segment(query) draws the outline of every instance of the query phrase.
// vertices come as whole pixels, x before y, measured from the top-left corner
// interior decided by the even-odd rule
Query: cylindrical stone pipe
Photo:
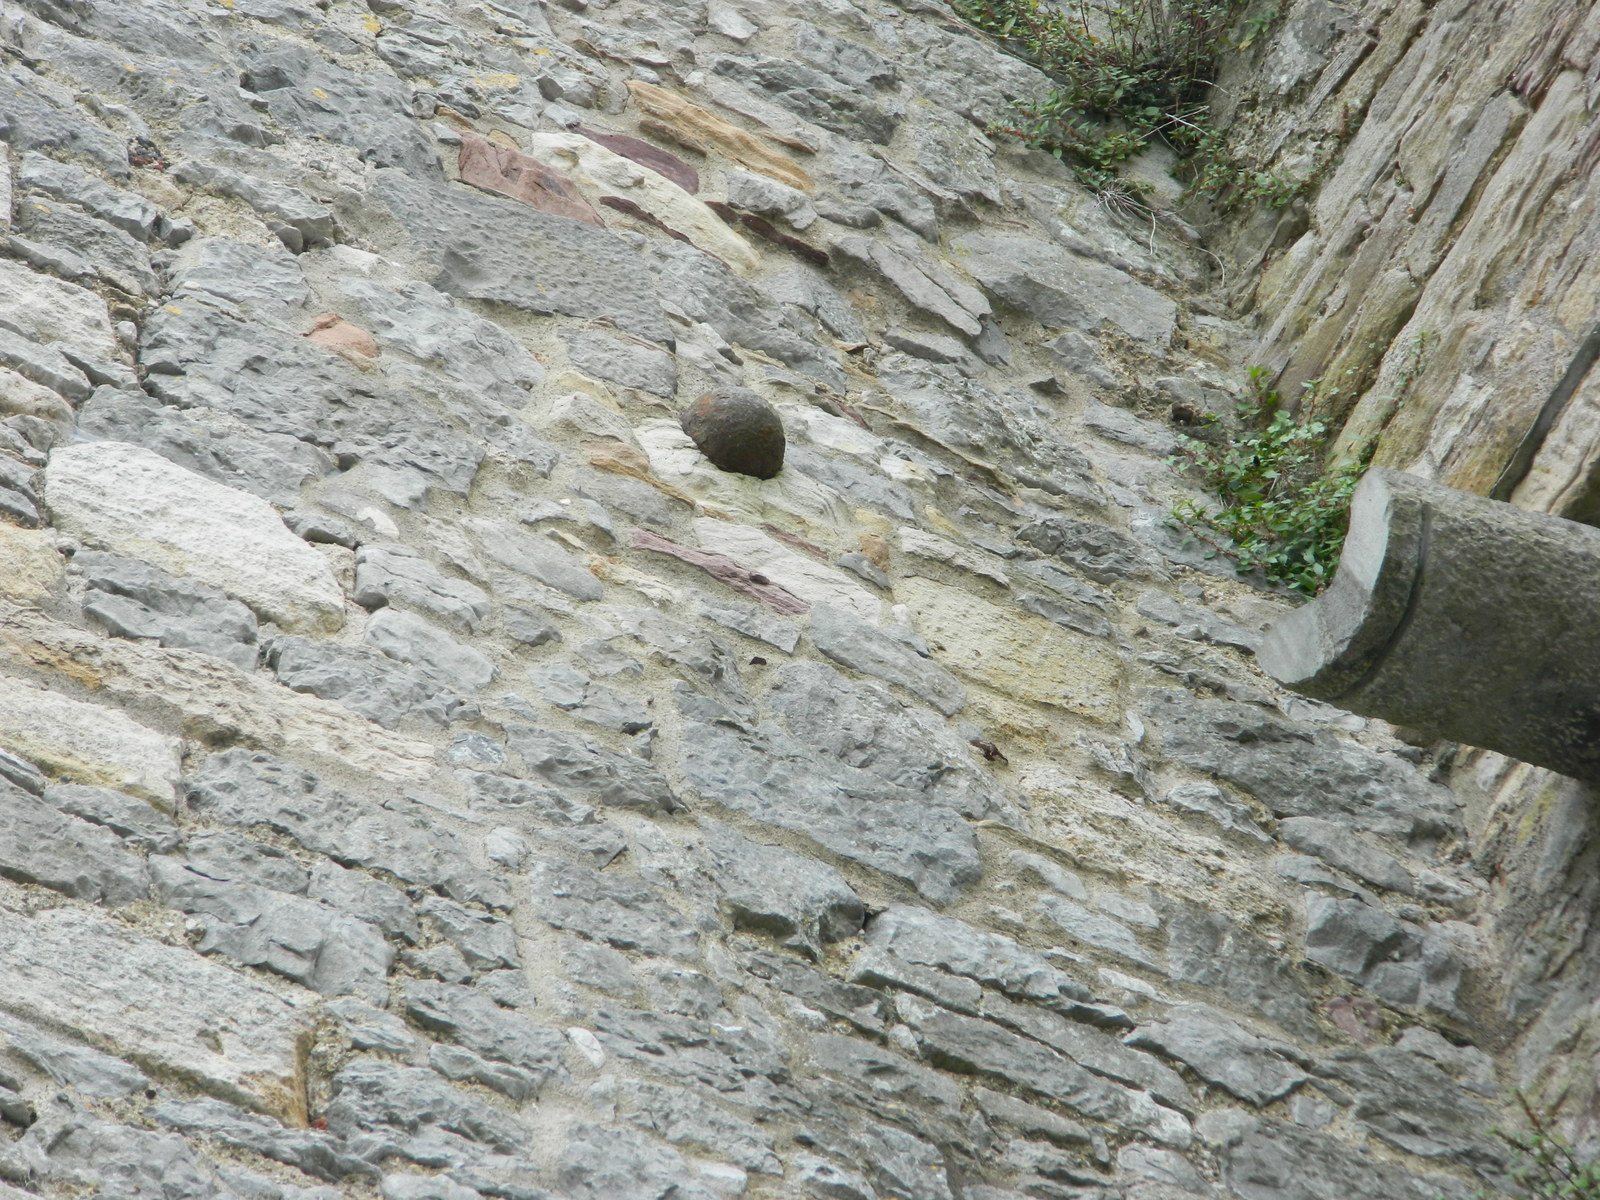
[[[1600,781],[1600,529],[1520,509],[1391,470],[1372,469],[1353,495],[1348,535],[1335,581],[1321,597],[1277,621],[1267,633],[1257,660],[1268,673],[1291,689],[1352,711],[1500,753],[1588,781]]]

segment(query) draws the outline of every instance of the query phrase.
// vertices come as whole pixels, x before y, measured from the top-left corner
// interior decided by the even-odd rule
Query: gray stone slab
[[[965,706],[965,690],[955,678],[912,645],[846,611],[827,605],[817,605],[811,611],[810,636],[819,651],[838,662],[873,676],[904,687],[949,717]]]
[[[650,283],[650,277],[636,253],[614,235],[590,224],[544,213],[515,201],[430,183],[400,171],[385,171],[379,173],[376,191],[438,268],[431,285],[457,297],[495,301],[535,313],[611,319],[621,329],[658,343],[671,343],[672,335]]]
[[[712,877],[736,925],[777,936],[784,943],[818,956],[824,943],[841,941],[859,931],[865,916],[865,905],[838,872],[826,864],[782,848],[754,842],[726,825],[704,820],[699,827],[706,843]]]
[[[245,827],[261,824],[293,837],[308,849],[329,855],[341,865],[382,869],[407,882],[440,889],[455,899],[509,909],[512,901],[504,886],[477,867],[453,833],[411,805],[382,808],[357,802],[330,788],[324,789],[313,775],[270,755],[232,749],[208,757],[186,783],[186,796],[194,810],[222,823]]]
[[[1371,885],[1404,894],[1412,894],[1417,890],[1412,875],[1397,859],[1369,839],[1353,833],[1342,824],[1313,817],[1293,817],[1279,822],[1278,835],[1286,844],[1303,853],[1309,854]]]
[[[465,702],[435,679],[368,647],[338,645],[294,636],[280,636],[269,642],[264,661],[284,686],[334,701],[387,728],[394,728],[410,713],[437,725],[445,725]]]
[[[429,139],[411,118],[409,90],[396,79],[382,71],[352,71],[336,65],[304,46],[277,40],[244,57],[240,86],[262,98],[275,120],[288,129],[354,148],[362,161],[377,167],[401,168],[421,178],[438,177],[438,160]]]
[[[1143,709],[1146,721],[1158,731],[1164,751],[1178,761],[1208,771],[1254,794],[1279,817],[1312,816],[1369,832],[1399,835],[1425,848],[1458,828],[1459,819],[1452,796],[1403,760],[1339,740],[1327,731],[1284,720],[1255,707],[1219,700],[1200,700],[1179,692],[1152,691]]]
[[[78,411],[79,430],[97,438],[143,446],[180,465],[222,484],[247,490],[279,506],[298,503],[302,484],[323,477],[337,469],[333,457],[323,449],[285,433],[270,433],[255,429],[229,413],[201,408],[184,409],[160,403],[149,394],[102,386]]]
[[[1167,1144],[1186,1146],[1190,1138],[1190,1125],[1178,1112],[1158,1106],[1148,1095],[1100,1079],[1051,1048],[982,1020],[952,1013],[921,1000],[902,995],[896,998],[894,1009],[918,1039],[927,1058],[948,1070],[1000,1079],[1030,1095],[1041,1097],[1085,1116],[1136,1131]]]
[[[380,1005],[387,1002],[386,976],[395,954],[379,929],[316,902],[258,885],[217,880],[178,860],[164,857],[152,860],[151,869],[156,894],[163,903],[193,916],[202,931],[198,951],[221,954],[249,966],[262,966],[326,995],[357,995]]]
[[[715,720],[695,725],[681,752],[679,765],[687,784],[703,798],[817,842],[824,847],[910,883],[935,903],[949,900],[979,877],[980,865],[972,835],[956,811],[930,802],[924,793],[831,758],[771,725],[746,733]]]
[[[495,677],[495,666],[483,653],[460,641],[424,618],[398,609],[386,607],[379,609],[368,618],[364,635],[366,641],[392,658],[411,664],[441,685],[469,692],[486,687]]]
[[[288,1128],[270,1118],[210,1098],[194,1100],[168,1100],[152,1108],[151,1116],[162,1126],[190,1136],[212,1139],[232,1148],[257,1154],[295,1168],[314,1178],[335,1182],[347,1179],[377,1179],[377,1168],[332,1136],[311,1130]]]
[[[522,759],[529,772],[555,786],[583,796],[602,807],[620,807],[651,814],[671,812],[683,807],[662,774],[640,759],[612,751],[582,735],[554,729],[542,730],[519,724],[506,725],[507,743]]]
[[[75,898],[111,906],[122,906],[148,897],[148,881],[144,860],[110,829],[66,814],[50,802],[7,783],[0,783],[0,822],[8,832],[0,841],[0,876],[21,882],[39,884]]]
[[[867,942],[891,951],[901,959],[972,979],[1016,997],[1058,1009],[1092,998],[1083,985],[1049,964],[1041,955],[1000,934],[978,929],[960,920],[908,905],[894,905],[877,915],[866,925]]]
[[[1283,1044],[1274,1044],[1251,1033],[1221,1013],[1198,1006],[1181,1006],[1170,1011],[1159,1021],[1141,1026],[1125,1039],[1129,1045],[1157,1051],[1192,1067],[1201,1077],[1259,1108],[1291,1091],[1310,1077],[1294,1062],[1295,1052]]]
[[[1160,968],[1154,953],[1143,945],[1132,929],[1123,923],[1101,913],[1094,912],[1061,895],[1044,895],[1038,902],[1039,909],[1068,936],[1087,946],[1106,951],[1135,964],[1156,970]]]
[[[1319,1027],[1314,1017],[1306,985],[1289,959],[1278,949],[1228,915],[1181,901],[1172,901],[1162,906],[1166,917],[1166,969],[1174,980],[1212,988],[1222,997],[1266,1017],[1300,1038],[1316,1038]]]
[[[1457,1012],[1457,997],[1471,963],[1459,941],[1433,927],[1399,919],[1379,907],[1361,901],[1308,893],[1305,900],[1307,958],[1367,988],[1392,1004],[1434,1007],[1449,1014]]]
[[[1409,1171],[1392,1163],[1375,1161],[1372,1155],[1326,1136],[1279,1121],[1264,1121],[1229,1147],[1223,1155],[1223,1181],[1240,1200],[1441,1200],[1463,1200],[1472,1194],[1469,1186],[1449,1176]]]
[[[0,965],[11,984],[0,997],[0,1010],[71,1036],[131,1061],[149,1073],[171,1075],[217,1097],[303,1123],[306,1118],[303,1055],[314,1023],[311,1011],[246,976],[199,957],[189,947],[169,946],[95,911],[66,907],[29,912],[13,909],[7,901],[8,916],[0,925]]]
[[[652,344],[628,341],[590,329],[564,331],[562,337],[570,360],[575,367],[589,375],[626,387],[635,388],[669,399],[675,395],[677,387],[677,370],[674,358]]]
[[[144,197],[111,185],[99,177],[71,163],[60,162],[35,152],[26,152],[16,166],[15,185],[76,204],[108,223],[143,241],[151,240],[161,215],[157,207]]]
[[[474,632],[491,610],[490,596],[480,588],[465,580],[449,577],[414,548],[394,543],[364,543],[356,549],[354,601],[371,610],[387,605],[416,608],[462,631]]]
[[[1178,306],[1164,295],[1105,262],[1039,240],[973,231],[952,242],[960,263],[1000,301],[1031,316],[1047,327],[1067,326],[1092,335],[1106,322],[1135,341],[1157,350],[1170,344]]]
[[[453,1087],[443,1076],[428,1068],[407,1066],[360,1058],[339,1071],[331,1080],[333,1097],[325,1112],[329,1132],[346,1139],[367,1130],[383,1135],[387,1130],[416,1134],[440,1129],[512,1154],[524,1145],[529,1133],[522,1123],[499,1107],[462,1088]]]
[[[403,984],[400,1001],[406,1014],[418,1024],[490,1059],[508,1063],[534,1073],[541,1085],[561,1074],[565,1039],[558,1031],[537,1026],[523,1016],[501,1007],[476,988],[414,979]]]
[[[633,1197],[670,1196],[677,1200],[719,1200],[719,1193],[699,1176],[699,1172],[676,1151],[626,1129],[586,1123],[569,1128],[556,1162],[555,1177],[563,1192],[575,1200],[622,1200]]]
[[[99,552],[81,551],[73,559],[88,589],[84,602],[84,613],[114,635],[157,642],[161,645],[189,649],[224,659],[247,671],[254,669],[258,653],[257,619],[250,609],[219,590],[193,580],[178,578],[148,564]]]
[[[454,901],[438,896],[427,896],[417,906],[422,926],[431,934],[448,942],[458,950],[469,965],[476,969],[520,968],[521,962],[515,931],[510,922],[468,908]]]
[[[542,365],[507,329],[456,304],[451,297],[420,281],[409,282],[392,291],[355,277],[338,280],[339,290],[356,304],[360,319],[384,348],[399,351],[444,372],[449,377],[515,408],[525,405],[530,391],[543,383],[547,375]]]
[[[529,873],[527,888],[535,910],[547,923],[626,950],[688,959],[698,954],[699,935],[695,929],[667,904],[664,897],[640,880],[617,874],[604,874],[576,864],[548,862]]]
[[[595,683],[582,673],[565,666],[556,665],[531,669],[529,676],[536,690],[545,701],[583,721],[631,735],[650,728],[653,722],[643,701],[628,697]]]

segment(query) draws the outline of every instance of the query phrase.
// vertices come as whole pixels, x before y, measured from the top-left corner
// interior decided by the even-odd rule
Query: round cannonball
[[[780,417],[768,402],[752,391],[741,388],[724,388],[708,393],[682,412],[680,422],[682,428],[711,462],[722,470],[768,479],[778,474],[783,464],[786,441]]]

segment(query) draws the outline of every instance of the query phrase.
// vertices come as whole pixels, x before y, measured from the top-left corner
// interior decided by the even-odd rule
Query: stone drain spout
[[[1513,507],[1394,471],[1374,468],[1355,492],[1344,554],[1335,581],[1320,598],[1279,620],[1268,632],[1257,659],[1269,674],[1295,691],[1367,715],[1500,753],[1588,781],[1600,781],[1600,529]]]

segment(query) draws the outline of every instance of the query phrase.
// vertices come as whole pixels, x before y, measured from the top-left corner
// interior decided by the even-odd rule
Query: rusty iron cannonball
[[[772,405],[752,391],[741,388],[724,388],[709,392],[682,412],[680,425],[710,461],[722,470],[768,479],[778,474],[783,464],[786,441],[781,419]]]

